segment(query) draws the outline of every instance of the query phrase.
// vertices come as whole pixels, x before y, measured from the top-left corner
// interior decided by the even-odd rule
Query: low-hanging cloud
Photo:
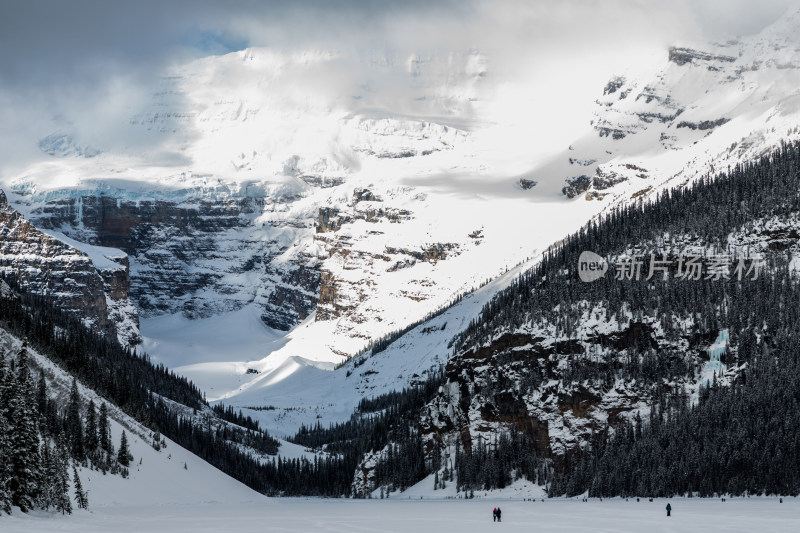
[[[359,93],[365,105],[394,106],[396,112],[414,113],[419,101],[413,77],[397,75],[397,69],[375,70],[375,61],[406,61],[413,57],[481,54],[492,82],[480,90],[496,92],[487,100],[539,99],[543,110],[554,106],[546,100],[592,90],[614,69],[624,67],[632,52],[656,51],[677,40],[712,38],[757,32],[793,4],[784,0],[759,3],[757,10],[743,0],[712,0],[669,2],[626,0],[472,1],[307,1],[301,2],[180,0],[169,2],[142,0],[135,2],[112,1],[8,0],[0,4],[0,157],[4,162],[37,158],[35,140],[59,128],[72,129],[87,136],[87,142],[101,142],[109,146],[147,146],[162,139],[127,127],[130,118],[148,104],[162,76],[177,65],[210,54],[220,54],[249,45],[281,51],[324,49],[333,51],[338,59],[302,81],[345,93]],[[517,117],[519,105],[494,113],[525,121],[531,117]],[[559,120],[559,116],[548,117],[533,104],[528,107],[542,120]]]

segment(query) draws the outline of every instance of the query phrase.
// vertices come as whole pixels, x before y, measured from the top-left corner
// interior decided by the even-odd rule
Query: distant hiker
[[[672,509],[670,504],[668,503],[666,506],[667,515],[668,517],[671,516],[671,509]]]
[[[780,499],[780,502],[782,505],[783,501],[782,496]]]
[[[640,499],[638,496],[636,500],[638,503],[640,500]]]
[[[498,519],[498,508],[494,507],[492,515],[493,515],[493,522],[496,522]]]
[[[498,506],[497,511],[497,521],[500,522],[501,522],[501,512],[502,512],[500,508]]]

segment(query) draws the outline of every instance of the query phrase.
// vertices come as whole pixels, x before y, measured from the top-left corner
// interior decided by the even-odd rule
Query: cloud
[[[308,47],[379,47],[443,49],[495,43],[510,44],[543,41],[566,33],[577,49],[589,41],[622,39],[647,41],[688,32],[711,34],[756,32],[792,5],[791,0],[770,0],[759,2],[757,10],[749,0],[686,0],[670,3],[636,0],[553,0],[537,2],[472,0],[462,1],[303,1],[295,2],[242,0],[235,2],[202,0],[140,1],[46,0],[6,0],[0,4],[0,86],[43,85],[65,79],[95,81],[123,71],[139,75],[194,56],[223,52],[249,45],[279,48]]]
[[[757,33],[781,16],[788,10],[800,8],[796,0],[766,0],[755,3],[749,0],[696,0],[688,2],[687,6],[695,22],[707,39],[723,40],[732,36],[743,36]]]
[[[791,2],[780,0],[759,3],[757,10],[744,0],[686,0],[668,3],[651,0],[556,0],[529,2],[518,0],[425,1],[321,0],[296,2],[243,0],[232,2],[201,0],[169,1],[5,0],[0,3],[0,153],[3,162],[36,158],[35,141],[58,128],[75,130],[85,144],[150,148],[156,150],[164,138],[128,127],[130,118],[150,103],[165,73],[188,61],[253,45],[280,51],[323,49],[332,50],[338,59],[292,82],[339,93],[341,98],[360,97],[362,105],[394,106],[397,113],[448,111],[454,119],[463,110],[451,102],[422,100],[434,90],[407,72],[415,57],[424,70],[426,57],[456,58],[455,64],[476,51],[483,58],[489,83],[464,88],[466,97],[493,105],[492,116],[522,123],[535,121],[566,135],[571,120],[579,120],[587,110],[571,104],[590,101],[604,77],[663,49],[671,41],[758,31],[787,8]],[[380,62],[396,63],[380,69]]]

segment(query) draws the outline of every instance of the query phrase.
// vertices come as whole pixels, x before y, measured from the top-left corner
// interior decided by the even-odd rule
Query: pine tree
[[[7,417],[8,407],[10,400],[11,389],[9,382],[9,373],[7,370],[5,360],[2,352],[0,350],[0,512],[11,513],[12,496],[10,484],[12,475],[11,454],[11,425]]]
[[[73,378],[67,409],[67,431],[69,436],[72,455],[76,461],[83,463],[86,460],[83,422],[81,416],[80,397],[77,385],[77,380]]]
[[[123,430],[120,443],[117,460],[119,464],[125,467],[128,467],[132,458],[130,453],[127,439],[125,430]]]
[[[74,497],[77,505],[79,509],[88,509],[88,500],[86,492],[82,490],[82,485],[76,468],[73,465],[73,469],[74,491],[75,489]]]
[[[47,410],[48,396],[46,380],[43,371],[40,370],[38,382],[37,381],[36,398],[37,410],[39,414],[43,433],[47,434],[49,428],[45,428],[45,423],[44,425]]]
[[[62,434],[59,438],[56,451],[54,455],[56,476],[53,482],[53,486],[54,508],[63,514],[71,514],[72,510],[71,501],[69,497],[69,477],[68,466],[70,461],[69,454],[69,446],[67,440],[66,435]]]
[[[38,506],[46,510],[57,506],[57,481],[59,478],[57,455],[57,451],[52,449],[50,443],[47,441],[42,444],[41,451],[43,477],[39,495]]]
[[[12,504],[18,507],[24,512],[31,510],[37,500],[41,477],[41,459],[39,453],[39,437],[33,385],[28,369],[26,353],[24,347],[19,357],[15,386],[9,404],[9,414],[6,419],[11,421],[10,442],[10,459],[12,474],[10,482],[10,488],[12,499]]]
[[[113,447],[111,441],[108,411],[106,403],[102,402],[100,407],[100,411],[98,425],[98,438],[101,449],[110,455],[112,452]]]
[[[94,459],[100,446],[100,440],[98,436],[98,429],[96,408],[93,400],[90,400],[87,410],[86,422],[85,441],[87,454]]]

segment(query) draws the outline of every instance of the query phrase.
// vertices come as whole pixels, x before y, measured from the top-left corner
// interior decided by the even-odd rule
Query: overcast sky
[[[528,69],[541,73],[547,69],[553,76],[589,67],[589,62],[623,63],[631,51],[663,48],[678,40],[723,39],[730,35],[755,33],[789,9],[794,2],[775,0],[755,2],[743,0],[647,0],[435,1],[240,1],[230,2],[199,0],[152,1],[78,0],[2,0],[0,6],[0,136],[6,149],[0,148],[0,159],[24,152],[9,141],[40,133],[50,120],[69,122],[91,119],[96,124],[124,123],[126,114],[146,100],[153,82],[172,66],[194,58],[256,46],[280,49],[329,48],[345,55],[356,55],[370,49],[402,54],[481,50],[500,79],[510,79]]]
[[[4,0],[0,4],[0,69],[3,84],[45,84],[65,78],[80,79],[86,76],[102,76],[122,70],[153,69],[180,58],[252,46],[379,45],[451,46],[502,38],[503,28],[515,33],[531,24],[535,29],[542,21],[555,30],[573,18],[573,26],[631,20],[647,27],[640,37],[655,33],[654,37],[716,37],[757,32],[794,3],[787,0],[732,0],[638,1],[596,0],[483,1],[368,1],[283,1],[135,0]]]

